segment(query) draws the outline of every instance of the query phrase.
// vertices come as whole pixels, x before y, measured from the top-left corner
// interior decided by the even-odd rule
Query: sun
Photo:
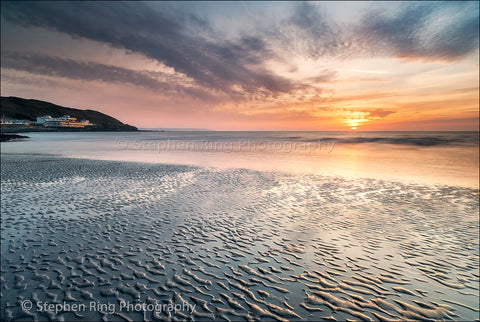
[[[350,112],[350,115],[346,118],[345,122],[348,129],[354,131],[358,129],[362,124],[365,120],[362,115],[360,115],[357,111],[355,115],[354,112]]]

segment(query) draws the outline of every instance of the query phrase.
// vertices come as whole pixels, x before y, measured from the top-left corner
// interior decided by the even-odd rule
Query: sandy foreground
[[[25,155],[1,155],[1,321],[92,320],[120,321],[131,320],[322,320],[479,320],[479,243],[478,190],[457,187],[409,185],[394,182],[266,172],[243,169],[218,169],[187,166],[104,161]]]

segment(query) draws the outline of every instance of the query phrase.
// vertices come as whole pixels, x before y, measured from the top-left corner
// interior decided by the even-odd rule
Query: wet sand
[[[422,186],[375,180],[266,172],[243,169],[220,169],[175,165],[151,164],[21,155],[2,155],[1,208],[2,257],[1,268],[1,321],[90,320],[122,321],[127,320],[302,320],[383,320],[479,320],[479,245],[478,190],[447,186]],[[89,310],[52,313],[36,309],[43,303],[80,303],[113,304],[114,310]],[[119,310],[121,301],[131,303],[188,304],[195,309],[176,312]],[[31,300],[32,310],[21,306]]]

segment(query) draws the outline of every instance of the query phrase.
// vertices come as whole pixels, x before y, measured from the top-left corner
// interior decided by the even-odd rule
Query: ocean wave
[[[337,143],[351,144],[374,143],[392,144],[401,145],[428,146],[451,145],[459,145],[474,146],[479,144],[478,135],[477,137],[469,136],[463,136],[461,137],[388,137],[360,137],[338,138],[329,137],[316,139],[310,141],[333,141]]]

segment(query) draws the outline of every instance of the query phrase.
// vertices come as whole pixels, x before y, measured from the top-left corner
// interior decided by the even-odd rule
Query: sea
[[[258,170],[315,174],[326,176],[339,176],[349,178],[367,178],[407,183],[413,183],[433,185],[448,185],[475,188],[479,188],[479,132],[355,132],[351,131],[327,132],[302,132],[282,131],[266,132],[222,131],[140,131],[138,132],[81,132],[47,133],[43,132],[27,133],[30,138],[25,141],[2,143],[2,154],[42,154],[77,158],[191,165],[220,168],[242,168]]]

